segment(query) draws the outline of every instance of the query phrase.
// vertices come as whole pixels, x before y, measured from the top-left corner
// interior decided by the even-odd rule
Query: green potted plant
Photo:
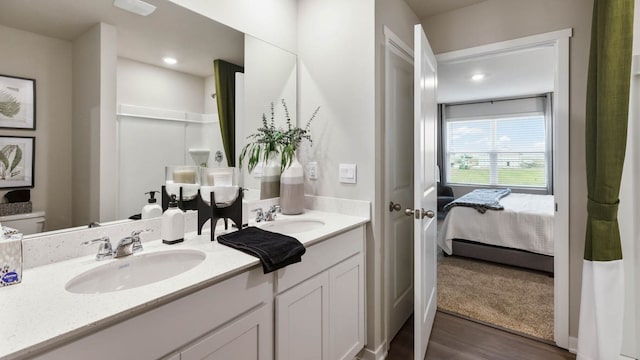
[[[288,214],[298,214],[302,212],[303,199],[304,176],[302,168],[296,157],[296,152],[303,140],[308,140],[311,144],[310,126],[319,111],[318,106],[303,129],[293,125],[288,108],[284,99],[280,101],[284,109],[286,124],[286,129],[276,128],[275,119],[274,103],[271,104],[269,121],[264,113],[262,117],[262,127],[258,128],[256,133],[252,134],[247,137],[250,141],[243,148],[240,154],[240,167],[247,158],[247,168],[251,173],[261,161],[265,164],[261,176],[261,185],[260,198],[265,199],[279,196],[283,213]],[[285,179],[282,185],[281,179]]]
[[[283,132],[275,126],[274,104],[271,102],[270,120],[268,121],[266,116],[263,112],[262,119],[262,127],[258,128],[256,133],[252,134],[247,137],[250,141],[243,148],[240,154],[239,161],[241,167],[246,157],[247,161],[247,166],[250,173],[254,170],[258,163],[263,162],[265,165],[262,171],[261,178],[261,183],[260,198],[265,199],[279,196],[280,186],[281,163],[278,157],[282,141]]]
[[[242,166],[244,160],[248,155],[247,165],[249,172],[252,172],[256,166],[261,161],[266,161],[270,153],[275,152],[279,152],[280,145],[283,135],[282,131],[276,128],[274,122],[274,104],[271,102],[271,117],[269,122],[263,112],[262,119],[262,127],[258,128],[256,133],[250,135],[246,138],[252,140],[245,145],[241,151],[239,159],[240,161],[240,166]]]

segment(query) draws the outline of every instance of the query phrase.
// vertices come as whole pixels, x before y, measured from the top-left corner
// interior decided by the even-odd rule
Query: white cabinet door
[[[207,335],[199,341],[181,352],[180,360],[198,360],[202,359],[215,360],[273,360],[273,320],[271,308],[266,303],[258,308]]]
[[[356,355],[364,346],[364,280],[363,255],[360,253],[329,269],[329,337],[330,341],[329,346],[330,360],[349,360],[354,359]]]
[[[327,271],[311,278],[281,294],[276,297],[276,360],[328,360],[329,300],[329,276]]]

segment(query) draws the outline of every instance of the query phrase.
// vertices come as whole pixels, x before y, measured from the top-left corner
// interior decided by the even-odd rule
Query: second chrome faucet
[[[276,205],[272,205],[265,213],[262,209],[263,208],[258,208],[254,210],[252,210],[256,212],[256,217],[255,221],[257,222],[268,221],[274,221],[277,215],[277,214],[281,212],[280,206]]]
[[[96,260],[102,260],[110,258],[116,258],[125,257],[133,254],[142,251],[143,247],[141,242],[140,235],[143,233],[152,231],[150,228],[145,230],[137,230],[132,232],[131,236],[128,236],[121,239],[114,250],[111,244],[109,237],[105,236],[100,238],[83,242],[82,245],[89,245],[97,243],[100,244],[98,252],[96,256]]]

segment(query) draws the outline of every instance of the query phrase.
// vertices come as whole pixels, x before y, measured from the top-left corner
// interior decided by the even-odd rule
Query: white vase
[[[290,166],[283,171],[280,180],[280,207],[283,214],[290,215],[302,214],[304,207],[304,172],[302,166],[295,156],[294,156]]]
[[[281,166],[279,153],[275,151],[271,151],[268,156],[267,161],[262,171],[261,178],[260,199],[267,199],[281,196],[280,195],[280,178],[281,172],[280,170]]]

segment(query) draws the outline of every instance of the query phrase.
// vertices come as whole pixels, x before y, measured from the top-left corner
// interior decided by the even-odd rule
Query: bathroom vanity
[[[209,234],[187,233],[184,243],[169,246],[161,243],[156,232],[144,245],[144,251],[124,258],[98,261],[91,255],[27,269],[22,284],[2,290],[0,300],[4,309],[15,309],[10,313],[5,313],[0,331],[0,359],[81,359],[202,359],[353,359],[365,344],[364,258],[366,217],[307,210],[302,216],[280,216],[273,222],[258,225],[295,236],[308,248],[302,261],[266,275],[256,258],[209,240]],[[129,271],[136,281],[112,282],[107,275],[115,271]],[[183,260],[189,269],[164,279],[182,265]],[[169,273],[162,275],[148,270],[161,267]]]

